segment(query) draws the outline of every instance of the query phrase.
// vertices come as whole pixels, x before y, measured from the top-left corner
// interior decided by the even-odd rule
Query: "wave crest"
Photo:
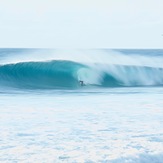
[[[150,67],[142,66],[118,65],[112,64],[97,64],[95,63],[90,65],[86,64],[81,64],[81,63],[63,60],[55,60],[57,61],[41,62],[25,62],[13,64],[0,65],[0,85],[2,86],[6,85],[7,86],[22,88],[55,88],[77,88],[81,87],[79,81],[82,80],[85,86],[111,87],[143,86],[154,86],[163,85],[163,68]]]

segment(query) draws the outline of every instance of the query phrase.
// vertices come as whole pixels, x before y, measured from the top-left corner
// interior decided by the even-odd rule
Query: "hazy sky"
[[[44,47],[59,48],[163,48],[163,0],[0,0],[0,47],[39,47],[46,48]]]

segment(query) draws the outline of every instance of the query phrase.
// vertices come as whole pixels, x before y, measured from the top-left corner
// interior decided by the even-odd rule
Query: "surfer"
[[[84,86],[85,85],[83,81],[81,79],[79,82],[81,86]]]

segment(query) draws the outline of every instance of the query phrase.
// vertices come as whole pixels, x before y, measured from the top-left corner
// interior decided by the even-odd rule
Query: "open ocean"
[[[101,163],[163,163],[163,50],[157,49],[146,49],[142,50],[138,49],[119,49],[115,50],[103,49],[81,50],[37,49],[0,49],[0,162],[9,163],[17,163],[21,162],[30,163]],[[79,82],[82,81],[83,85]]]

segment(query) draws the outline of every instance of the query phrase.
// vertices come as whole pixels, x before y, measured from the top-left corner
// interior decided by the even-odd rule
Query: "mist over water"
[[[1,64],[17,63],[22,62],[40,61],[61,60],[65,60],[84,63],[98,63],[126,65],[156,67],[163,67],[162,61],[163,57],[163,53],[162,50],[122,50],[94,49],[90,50],[82,49],[73,50],[69,49],[61,50],[63,49],[9,49],[11,50],[6,49],[2,50],[1,48],[0,52],[2,57],[2,53],[4,54],[2,59],[1,57]]]

